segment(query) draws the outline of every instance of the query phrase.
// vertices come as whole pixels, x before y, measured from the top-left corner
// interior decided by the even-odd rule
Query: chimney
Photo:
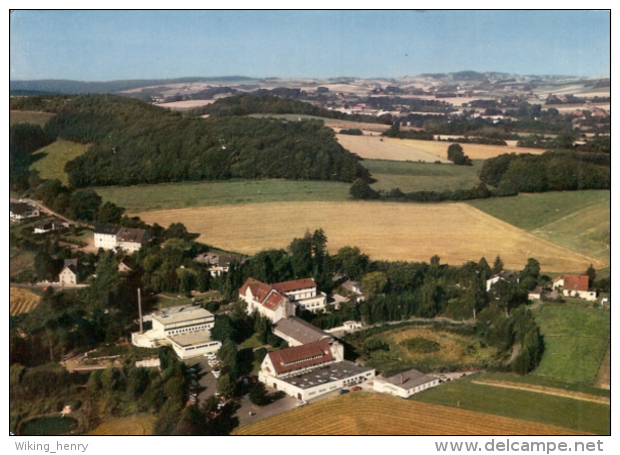
[[[400,374],[400,384],[402,385],[404,382],[404,375],[402,374]]]
[[[143,319],[142,315],[141,298],[141,292],[140,288],[137,289],[138,297],[139,316],[140,334],[144,333],[143,332]]]

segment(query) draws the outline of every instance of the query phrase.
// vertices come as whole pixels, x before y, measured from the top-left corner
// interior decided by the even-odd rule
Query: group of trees
[[[567,152],[552,151],[539,155],[521,154],[505,154],[485,161],[479,175],[480,179],[488,185],[512,192],[534,192],[557,191],[591,189],[609,189],[611,184],[611,169],[608,155],[600,155],[589,153]]]
[[[454,143],[449,146],[447,152],[447,158],[451,161],[456,165],[463,165],[472,166],[472,161],[468,156],[464,154],[462,146],[458,143]]]

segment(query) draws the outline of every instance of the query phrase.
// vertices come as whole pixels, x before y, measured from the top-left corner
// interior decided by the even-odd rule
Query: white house
[[[316,342],[269,353],[263,361],[259,375],[259,380],[267,386],[285,393],[300,400],[308,400],[339,389],[343,387],[374,378],[375,370],[364,367],[348,361],[343,360],[344,352],[342,345],[334,341],[330,344],[326,339]]]
[[[73,266],[65,266],[62,270],[59,275],[58,281],[62,286],[69,285],[74,285],[78,284],[78,276],[76,268]]]
[[[119,249],[131,253],[139,251],[144,244],[150,240],[150,236],[146,230],[121,227],[109,224],[101,224],[94,227],[94,244],[96,248],[101,248],[107,250],[114,250]]]
[[[150,236],[147,231],[140,229],[126,228],[122,226],[116,234],[116,238],[117,246],[120,250],[132,253],[140,250],[143,244],[144,244],[150,240]]]
[[[68,227],[68,223],[64,223],[56,220],[51,221],[47,221],[37,222],[34,227],[34,234],[41,234],[53,231],[62,229]]]
[[[18,221],[30,218],[38,217],[40,215],[40,211],[38,207],[26,203],[18,202],[10,202],[10,221]]]
[[[374,390],[378,392],[398,396],[403,398],[407,398],[414,394],[440,384],[440,379],[425,374],[417,370],[413,369],[387,378],[378,377],[374,379],[373,386]]]
[[[492,286],[496,283],[500,281],[511,281],[518,282],[518,275],[510,272],[503,271],[494,275],[486,280],[486,289],[488,293]]]
[[[215,318],[213,314],[198,306],[189,305],[167,308],[152,314],[152,329],[143,333],[136,332],[132,333],[132,343],[137,346],[152,348],[168,345],[172,346],[179,357],[185,359],[217,351],[221,346],[221,342],[212,340],[210,335],[210,331],[214,325]]]
[[[586,275],[582,275],[566,274],[555,279],[553,283],[553,289],[561,289],[564,296],[569,297],[578,297],[589,301],[593,301],[597,299],[597,295],[596,290],[589,290],[589,277]]]
[[[108,224],[101,224],[95,226],[94,233],[94,244],[95,248],[101,248],[105,250],[112,250],[116,249],[117,244],[116,239],[116,235],[119,230],[117,226]]]
[[[271,286],[253,279],[249,277],[244,284],[239,290],[239,297],[247,303],[247,311],[249,315],[255,311],[275,323],[281,319],[295,315],[295,308],[288,298],[279,292]]]

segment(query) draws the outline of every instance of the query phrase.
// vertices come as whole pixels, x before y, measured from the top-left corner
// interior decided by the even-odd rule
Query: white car
[[[301,407],[306,405],[309,403],[306,401],[301,401],[295,404],[296,407]]]

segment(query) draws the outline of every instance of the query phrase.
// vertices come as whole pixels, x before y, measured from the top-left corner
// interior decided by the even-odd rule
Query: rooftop
[[[435,378],[431,376],[425,374],[417,370],[412,369],[393,376],[388,377],[382,379],[393,385],[400,387],[404,389],[409,389],[435,380]]]
[[[117,234],[117,240],[123,242],[141,243],[149,239],[149,234],[143,229],[137,229],[121,227]]]
[[[118,232],[119,228],[115,225],[109,224],[99,224],[95,226],[94,231],[97,234],[114,235]]]
[[[325,339],[331,339],[332,337],[327,333],[313,325],[295,316],[292,316],[287,318],[279,320],[274,327],[274,332],[277,331],[288,337],[297,341],[301,344],[306,344]]]
[[[213,314],[199,306],[182,306],[166,308],[153,314],[153,318],[163,324],[169,324],[187,322],[197,319],[209,317],[213,317]]]
[[[341,362],[330,364],[299,375],[286,378],[281,380],[300,388],[303,389],[314,387],[318,385],[340,380],[372,370],[371,368],[361,366],[346,360]]]
[[[201,330],[179,335],[171,336],[167,337],[173,342],[181,347],[185,347],[208,342],[212,341],[209,330]]]
[[[309,367],[321,365],[326,362],[330,362],[334,360],[329,344],[326,340],[321,340],[316,342],[272,352],[268,354],[269,357],[277,374],[285,373]]]
[[[316,283],[313,278],[306,278],[273,284],[272,287],[282,293],[286,293],[304,289],[316,288],[317,287]]]
[[[568,275],[564,275],[564,281],[563,288],[564,290],[583,291],[587,291],[589,288],[589,279],[587,275],[570,275],[566,274]]]

